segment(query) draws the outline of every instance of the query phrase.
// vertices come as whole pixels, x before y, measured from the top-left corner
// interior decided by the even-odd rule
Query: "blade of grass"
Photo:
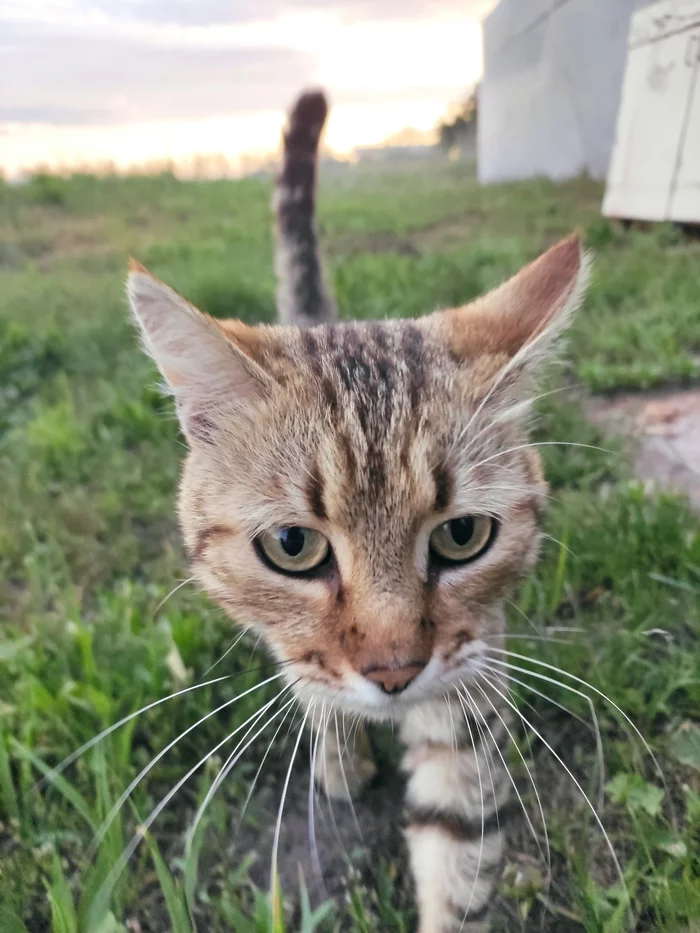
[[[92,811],[84,797],[63,777],[54,773],[52,769],[48,766],[31,750],[11,736],[10,743],[17,754],[25,760],[29,762],[48,779],[51,784],[73,807],[83,818],[94,833],[97,829],[98,824]]]
[[[92,906],[96,893],[101,887],[112,867],[120,856],[125,844],[122,814],[119,813],[112,822],[101,843],[95,864],[91,865],[82,883],[82,894],[79,911],[81,929],[88,929],[87,918],[91,917]],[[97,819],[101,822],[106,814],[110,812],[114,801],[110,789],[104,750],[98,747],[94,750],[92,758],[96,800]],[[112,906],[117,917],[121,916],[123,911],[123,889],[125,885],[125,879],[119,879],[112,893]],[[109,914],[105,913],[101,920],[107,923]]]
[[[27,929],[19,916],[10,908],[6,906],[0,906],[0,929],[5,933],[28,933]]]
[[[551,613],[555,612],[560,604],[564,589],[569,552],[568,543],[569,533],[568,527],[565,527],[558,556],[549,609]]]
[[[335,904],[331,901],[327,901],[315,910],[312,910],[304,878],[302,869],[300,864],[299,869],[300,897],[301,907],[301,922],[300,933],[317,933],[321,925],[326,919],[330,919],[335,911]]]
[[[185,898],[190,918],[194,927],[194,913],[196,902],[196,889],[198,878],[199,857],[206,837],[206,831],[211,821],[205,816],[200,822],[192,839],[183,865]]]
[[[144,838],[149,852],[153,860],[162,893],[164,898],[170,921],[172,933],[192,933],[193,929],[191,924],[187,905],[182,887],[174,876],[162,855],[155,839],[150,833],[146,831]]]
[[[52,926],[52,933],[78,933],[78,919],[69,885],[64,873],[59,854],[54,855],[51,881],[44,881],[47,891],[51,908]]]
[[[7,736],[4,731],[0,729],[0,798],[7,817],[21,822],[21,816],[19,802],[11,772],[10,761]]]
[[[270,894],[271,933],[285,933],[284,926],[284,914],[282,893],[277,868],[275,865],[272,883],[272,888]]]

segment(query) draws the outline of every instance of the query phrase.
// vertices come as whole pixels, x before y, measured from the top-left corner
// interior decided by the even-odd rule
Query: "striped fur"
[[[145,344],[170,386],[189,448],[180,494],[180,519],[194,574],[203,588],[232,618],[262,635],[315,724],[331,724],[313,745],[316,778],[336,798],[356,792],[376,773],[364,731],[353,729],[357,718],[400,723],[407,772],[406,829],[423,933],[484,930],[500,868],[510,783],[505,764],[509,732],[506,701],[479,676],[489,648],[501,646],[505,628],[504,599],[536,562],[546,489],[537,455],[527,444],[527,417],[538,370],[580,300],[587,268],[576,236],[563,241],[497,289],[469,305],[413,320],[334,324],[335,307],[323,283],[313,222],[317,146],[327,109],[322,93],[302,95],[291,113],[276,193],[280,327],[249,327],[238,321],[216,321],[202,314],[135,263],[129,278],[129,298]],[[277,572],[260,555],[259,536],[282,526],[301,526],[327,538],[329,558],[310,575]],[[446,521],[466,516],[488,517],[495,525],[485,552],[468,564],[444,565],[429,548],[430,535]],[[352,721],[350,742],[339,726]]]
[[[409,776],[406,803],[406,832],[421,919],[421,933],[445,933],[462,930],[472,933],[485,929],[494,886],[500,874],[503,852],[502,826],[506,817],[511,783],[504,764],[507,732],[498,716],[491,710],[466,711],[453,698],[449,705],[442,703],[410,712],[403,723],[402,738],[407,747],[403,765]]]
[[[324,282],[315,227],[315,201],[318,147],[321,133],[327,117],[328,108],[324,93],[310,90],[299,98],[290,112],[288,128],[283,137],[283,158],[281,170],[277,180],[273,204],[276,215],[276,248],[275,263],[278,280],[277,303],[281,323],[307,327],[336,320],[337,315],[334,302]]]

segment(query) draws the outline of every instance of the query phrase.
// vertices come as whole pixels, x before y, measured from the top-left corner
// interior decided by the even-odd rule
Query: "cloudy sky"
[[[0,0],[0,166],[11,173],[36,163],[86,164],[110,161],[122,166],[162,158],[184,160],[196,154],[221,153],[234,160],[243,153],[260,153],[276,148],[283,111],[298,90],[312,84],[328,88],[334,105],[326,141],[331,148],[345,153],[355,145],[372,144],[408,126],[426,130],[478,77],[481,71],[480,20],[494,4],[492,0]]]

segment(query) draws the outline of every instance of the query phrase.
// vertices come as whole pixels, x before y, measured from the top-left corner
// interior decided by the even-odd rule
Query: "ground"
[[[586,400],[586,412],[591,419],[605,430],[629,438],[634,472],[640,480],[650,482],[662,488],[671,489],[686,496],[695,511],[700,511],[700,391],[695,389],[633,393],[622,393],[608,397],[591,397]]]
[[[265,762],[244,816],[242,810],[267,747],[262,735],[245,753],[214,798],[189,847],[186,834],[231,745],[223,748],[174,794],[147,832],[148,815],[193,766],[274,695],[264,654],[244,640],[207,674],[234,640],[233,626],[188,584],[168,596],[187,577],[173,507],[182,443],[169,405],[156,390],[155,372],[136,347],[123,296],[123,274],[130,253],[210,313],[269,321],[275,316],[267,181],[182,183],[165,174],[156,178],[37,177],[25,186],[0,188],[0,929],[36,933],[186,933],[194,921],[209,933],[300,930],[406,933],[416,928],[401,839],[396,741],[386,729],[372,735],[383,762],[378,779],[357,804],[357,824],[348,807],[315,805],[316,856],[309,843],[308,745],[302,739],[282,821],[279,897],[268,898],[273,828],[300,720],[285,722]],[[553,490],[542,563],[510,604],[511,650],[520,654],[516,703],[540,736],[520,734],[510,762],[537,839],[523,818],[512,826],[495,918],[496,929],[600,932],[697,930],[700,916],[700,539],[698,519],[683,498],[633,477],[645,451],[619,438],[614,406],[642,427],[642,436],[678,448],[678,425],[693,419],[693,407],[620,400],[620,392],[692,390],[700,385],[700,241],[670,225],[625,230],[600,218],[601,187],[584,179],[557,186],[544,181],[480,189],[467,167],[456,165],[383,174],[358,170],[324,178],[320,201],[324,238],[342,314],[357,317],[409,315],[468,300],[496,283],[577,225],[597,257],[591,292],[543,398],[536,432]],[[109,725],[153,703],[57,773],[48,771]],[[124,790],[159,755],[95,847],[95,834]],[[540,790],[551,851],[551,870],[538,852],[547,845],[523,754]],[[143,839],[114,886],[114,869],[140,825]],[[696,496],[692,458],[680,491]],[[160,699],[218,677],[226,678],[157,704]],[[605,769],[597,750],[593,713],[599,726]],[[172,749],[160,751],[201,719]]]

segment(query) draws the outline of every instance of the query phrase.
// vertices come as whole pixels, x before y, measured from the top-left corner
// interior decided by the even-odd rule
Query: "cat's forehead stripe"
[[[451,473],[444,464],[438,464],[433,469],[433,477],[435,484],[435,492],[434,511],[438,513],[444,511],[449,505],[452,499],[454,492],[454,479]]]
[[[295,367],[305,389],[316,393],[321,405],[321,417],[328,420],[324,429],[335,447],[333,475],[322,475],[331,468],[327,460],[319,461],[318,453],[311,447],[306,465],[305,495],[312,513],[322,521],[344,501],[357,518],[358,499],[362,500],[361,512],[371,515],[410,495],[413,449],[422,427],[428,401],[452,364],[427,338],[420,326],[412,322],[378,322],[328,325],[300,330],[287,345],[288,359]],[[451,497],[453,480],[444,469],[435,474],[435,498],[442,511]],[[340,494],[328,492],[339,488]]]
[[[307,497],[312,511],[315,516],[322,520],[327,519],[327,511],[324,496],[324,483],[320,468],[317,462],[314,462],[309,470],[309,475],[306,490]]]
[[[351,406],[361,421],[368,424],[372,418],[389,422],[397,410],[406,409],[416,413],[428,381],[428,372],[437,360],[434,347],[427,346],[421,328],[410,322],[391,323],[341,324],[302,330],[299,336],[300,363],[314,379],[321,391],[325,403],[332,416],[339,416]]]

